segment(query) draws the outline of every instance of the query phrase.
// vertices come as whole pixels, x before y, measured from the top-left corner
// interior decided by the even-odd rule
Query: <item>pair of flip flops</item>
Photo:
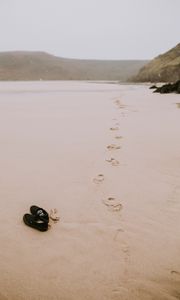
[[[40,231],[46,231],[48,230],[49,216],[49,215],[44,209],[34,205],[30,207],[30,210],[31,214],[26,214],[23,216],[23,220],[26,225],[31,227]]]

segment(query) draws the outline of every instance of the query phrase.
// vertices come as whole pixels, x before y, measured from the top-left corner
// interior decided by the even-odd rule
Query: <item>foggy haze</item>
[[[74,58],[111,59],[150,59],[170,49],[180,42],[180,19],[179,15],[180,9],[180,0],[73,0],[0,0],[0,33],[1,39],[0,48],[0,52],[5,51],[23,50],[36,51],[44,51],[61,57]]]

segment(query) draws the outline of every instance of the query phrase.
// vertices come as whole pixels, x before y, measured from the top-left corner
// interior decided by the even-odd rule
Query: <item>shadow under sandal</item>
[[[34,217],[38,219],[43,221],[44,222],[49,222],[49,216],[48,214],[44,209],[34,205],[30,207],[30,211]]]
[[[23,220],[26,225],[33,228],[38,230],[41,231],[47,231],[48,229],[48,222],[37,221],[37,219],[35,218],[36,217],[30,214],[26,214],[23,216]]]

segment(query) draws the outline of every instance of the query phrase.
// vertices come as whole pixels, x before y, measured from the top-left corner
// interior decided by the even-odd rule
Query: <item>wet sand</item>
[[[0,300],[60,300],[150,300],[180,299],[180,142],[180,112],[178,108],[179,96],[154,94],[145,86],[118,85],[77,82],[0,82],[0,201],[1,215],[0,238]],[[48,211],[54,207],[59,211],[60,221],[56,223],[51,222],[51,227],[46,233],[39,232],[25,225],[22,220],[23,214],[29,212],[29,207],[34,204],[41,206]]]

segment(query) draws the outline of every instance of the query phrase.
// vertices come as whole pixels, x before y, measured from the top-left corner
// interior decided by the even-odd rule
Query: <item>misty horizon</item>
[[[70,60],[76,60],[99,61],[135,61],[137,60],[148,61],[151,59],[147,59],[143,58],[144,59],[138,58],[140,59],[132,58],[128,58],[130,59],[124,58],[126,59],[121,58],[117,59],[109,58],[105,59],[99,58],[90,58],[72,57],[66,57],[45,51],[41,50],[22,50],[14,49],[16,50],[0,51],[0,54],[10,54],[17,53],[22,54],[24,53],[29,54],[27,53],[32,54],[38,53],[41,54],[45,54],[57,57],[58,58]]]

